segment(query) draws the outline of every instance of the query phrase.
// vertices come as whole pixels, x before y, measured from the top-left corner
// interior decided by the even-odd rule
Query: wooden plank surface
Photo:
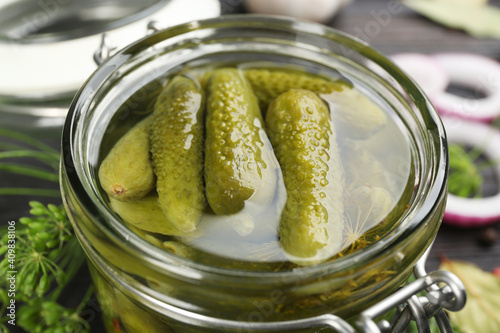
[[[500,59],[500,40],[475,38],[459,30],[447,28],[432,21],[401,5],[396,10],[392,10],[389,4],[395,2],[390,0],[354,0],[354,2],[329,23],[329,25],[367,41],[375,48],[386,54],[405,52],[435,53],[442,52],[467,52],[476,53]],[[375,28],[377,22],[380,29]]]

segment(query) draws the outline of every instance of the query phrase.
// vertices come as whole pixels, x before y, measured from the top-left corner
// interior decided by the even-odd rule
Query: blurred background
[[[10,156],[7,151],[15,145],[33,146],[19,140],[12,131],[19,131],[52,148],[55,152],[59,151],[61,127],[67,107],[77,88],[95,68],[94,53],[102,43],[100,32],[104,29],[123,29],[120,33],[114,35],[115,47],[124,46],[146,33],[144,27],[148,20],[156,19],[160,28],[195,19],[227,14],[268,13],[293,16],[316,21],[357,37],[396,61],[426,89],[432,89],[436,82],[446,81],[440,91],[473,101],[489,100],[485,105],[493,110],[484,117],[473,115],[464,120],[494,126],[499,111],[500,75],[496,68],[500,59],[500,1],[462,0],[411,0],[407,1],[385,0],[222,0],[218,1],[200,0],[196,6],[183,4],[174,0],[177,6],[162,14],[167,1],[151,0],[140,2],[129,0],[85,1],[64,1],[71,4],[71,11],[64,12],[63,0],[31,1],[2,0],[0,4],[0,225],[30,214],[28,201],[35,200],[45,203],[61,204],[56,177],[32,177],[29,172],[12,172],[17,166],[28,165],[57,175],[57,160],[48,163],[28,157]],[[500,267],[499,218],[494,216],[487,221],[474,221],[459,225],[452,219],[442,225],[427,263],[428,270],[437,270],[443,257],[471,262],[489,273]],[[483,180],[480,186],[480,197],[492,197],[500,191],[496,159],[478,171]],[[65,291],[64,302],[71,306],[73,298],[80,298],[90,282],[86,268],[82,268],[69,290]],[[71,39],[84,39],[90,36],[97,37],[70,50],[46,49],[42,46],[55,40],[67,40],[66,45],[71,46]],[[92,332],[103,332],[98,314],[91,319]],[[444,53],[450,56],[435,69],[435,55]],[[436,102],[445,113],[452,113],[440,98],[436,97]],[[489,161],[487,156],[480,154],[477,164]],[[59,15],[63,17],[54,24],[44,24]],[[142,28],[133,27],[135,21],[141,21]]]

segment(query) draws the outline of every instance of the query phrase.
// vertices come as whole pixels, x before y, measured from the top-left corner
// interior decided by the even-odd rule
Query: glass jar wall
[[[77,235],[87,254],[108,330],[113,332],[113,325],[120,325],[125,332],[138,332],[147,327],[148,332],[231,332],[252,331],[252,323],[299,320],[330,314],[349,320],[399,287],[407,278],[416,262],[430,245],[439,227],[443,212],[446,192],[447,158],[444,130],[436,113],[419,88],[402,72],[383,56],[368,46],[342,33],[316,24],[281,18],[258,16],[229,16],[216,19],[189,23],[156,33],[129,46],[105,62],[79,91],[72,105],[64,128],[62,147],[61,185],[65,204]],[[136,111],[142,107],[147,108],[160,82],[187,67],[195,69],[210,65],[260,64],[264,62],[292,66],[315,74],[320,73],[347,82],[383,109],[407,149],[408,155],[389,157],[390,167],[405,180],[396,221],[376,241],[360,250],[317,265],[281,270],[247,269],[239,265],[226,265],[208,260],[187,258],[161,249],[130,230],[109,207],[108,200],[98,181],[98,166],[116,139],[145,115]],[[301,329],[297,332],[316,332],[317,328]]]

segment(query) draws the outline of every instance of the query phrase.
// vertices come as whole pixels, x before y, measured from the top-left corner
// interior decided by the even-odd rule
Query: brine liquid
[[[413,179],[413,166],[409,140],[403,126],[394,112],[388,104],[364,87],[345,79],[351,93],[340,98],[338,94],[318,94],[329,107],[339,149],[339,156],[344,172],[343,178],[344,214],[342,242],[340,252],[331,259],[360,250],[383,237],[401,218],[411,198],[414,184]],[[271,270],[295,268],[295,265],[289,262],[286,255],[280,247],[279,230],[280,217],[287,199],[287,193],[279,165],[274,157],[272,147],[263,128],[261,132],[264,153],[270,155],[274,162],[270,165],[275,181],[260,188],[245,204],[244,209],[234,215],[221,216],[214,214],[208,205],[198,226],[197,232],[191,237],[176,237],[145,232],[141,232],[141,236],[166,250],[193,260],[216,266]],[[339,120],[339,112],[346,111],[356,113],[358,109],[367,107],[379,110],[385,117],[385,123],[367,136],[353,132],[358,130],[349,125],[349,120],[370,128],[370,118],[366,117]],[[103,145],[110,146],[125,130],[122,121],[112,121],[104,138]],[[151,111],[154,104],[154,93],[149,100],[137,105],[128,115],[130,122],[140,119],[145,110]],[[194,76],[202,78],[204,74],[211,67],[201,67],[191,70]],[[243,68],[253,68],[258,67],[254,62],[236,65]],[[101,157],[106,154],[104,148]],[[266,67],[273,66],[266,62]]]

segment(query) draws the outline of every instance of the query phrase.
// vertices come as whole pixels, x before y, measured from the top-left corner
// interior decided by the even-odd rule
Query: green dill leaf
[[[79,316],[83,307],[88,301],[88,293],[76,309],[66,308],[58,303],[59,297],[85,261],[85,255],[74,235],[64,207],[51,204],[46,206],[38,202],[30,202],[32,216],[20,218],[16,228],[16,249],[15,267],[17,271],[16,280],[16,288],[17,324],[27,332],[89,332],[91,326]],[[0,142],[0,171],[12,173],[58,183],[58,166],[61,152],[23,133],[0,128],[0,136],[17,141],[10,143]],[[61,197],[60,190],[41,188],[5,188],[0,188],[0,195],[19,195]],[[7,228],[0,228],[0,276],[5,276],[9,270],[8,247]],[[5,325],[6,311],[4,307],[8,280],[0,279],[0,316],[0,333],[9,331]],[[24,158],[34,160],[38,166],[16,162]]]
[[[55,156],[59,156],[59,152],[55,149],[51,147],[28,135],[22,133],[18,131],[9,130],[4,128],[0,128],[0,136],[1,136],[17,140],[17,141],[22,142],[31,146],[47,153],[52,154]]]
[[[24,146],[16,144],[3,142],[0,142],[0,149],[2,150],[11,151],[18,150],[22,150],[26,149]]]
[[[41,210],[45,210],[45,206],[41,203],[37,201],[30,201],[29,204],[31,208],[36,208]]]
[[[41,232],[36,234],[36,239],[40,241],[44,241],[45,242],[52,238],[52,235],[50,233],[46,232]]]
[[[476,197],[480,196],[483,182],[483,178],[478,168],[474,163],[474,158],[466,152],[462,146],[458,144],[449,144],[449,153],[450,157],[449,168],[448,189],[450,193],[462,197]]]
[[[18,174],[37,178],[50,181],[56,182],[60,181],[59,180],[58,174],[51,171],[47,171],[43,169],[36,167],[13,163],[0,163],[0,170]]]
[[[28,272],[23,282],[22,289],[23,293],[27,295],[29,297],[33,296],[33,294],[35,290],[35,286],[37,283],[36,279],[37,279],[39,274],[37,270],[33,270],[29,272]]]
[[[16,131],[12,131],[4,128],[0,128],[0,137],[4,137],[18,141],[18,143],[0,143],[0,148],[6,151],[0,151],[0,171],[3,171],[58,183],[58,168],[60,156],[60,152],[36,139],[22,133]],[[26,188],[0,188],[0,195],[36,195],[43,196],[60,197],[60,191],[58,190],[35,188],[36,189]],[[35,166],[18,163],[8,163],[3,161],[10,158],[29,158],[42,163],[49,167],[48,169]],[[27,145],[32,147],[25,147]]]
[[[38,285],[36,289],[36,294],[39,296],[37,297],[41,297],[49,290],[50,284],[50,279],[49,279],[47,274],[43,274],[45,275],[42,275],[39,281]]]
[[[32,222],[28,224],[30,231],[39,232],[43,230],[46,226],[43,222]],[[32,213],[34,215],[36,215],[36,213],[33,213],[34,208],[33,210],[29,212]]]
[[[30,332],[61,332],[82,333],[89,332],[90,328],[89,324],[78,315],[81,311],[81,307],[79,305],[75,310],[66,308],[54,301],[47,301],[42,299],[38,299],[30,303],[20,307],[18,316],[19,320],[19,325]]]
[[[56,205],[52,204],[48,204],[47,207],[50,212],[55,213],[59,213],[60,211],[59,207]]]
[[[32,219],[28,217],[21,217],[20,219],[19,217],[19,221],[21,224],[28,225],[32,220]]]
[[[59,197],[62,195],[61,194],[59,190],[44,189],[34,188],[0,188],[0,195],[23,195],[40,196],[55,197]]]
[[[54,248],[59,245],[60,241],[56,239],[52,239],[52,240],[46,242],[46,244],[47,248],[52,249],[50,248]]]
[[[13,158],[33,158],[46,164],[56,170],[58,165],[59,160],[58,156],[56,156],[42,152],[35,151],[29,150],[13,150],[9,151],[4,151],[0,152],[0,159]]]
[[[72,231],[70,222],[62,206],[52,205],[46,206],[33,200],[30,204],[32,212],[38,214],[19,219],[20,223],[16,226],[16,268],[18,272],[16,278],[16,285],[18,289],[16,293],[16,300],[19,304],[17,321],[22,328],[29,332],[89,332],[89,324],[78,315],[82,309],[81,303],[76,310],[66,308],[57,303],[59,297],[68,284],[85,262],[85,255]],[[4,276],[8,269],[8,259],[3,255],[0,259],[0,275]],[[3,233],[0,242],[0,248],[6,245],[8,238]],[[0,283],[0,291],[5,290],[7,280],[3,279]],[[5,316],[5,309],[0,311]]]

